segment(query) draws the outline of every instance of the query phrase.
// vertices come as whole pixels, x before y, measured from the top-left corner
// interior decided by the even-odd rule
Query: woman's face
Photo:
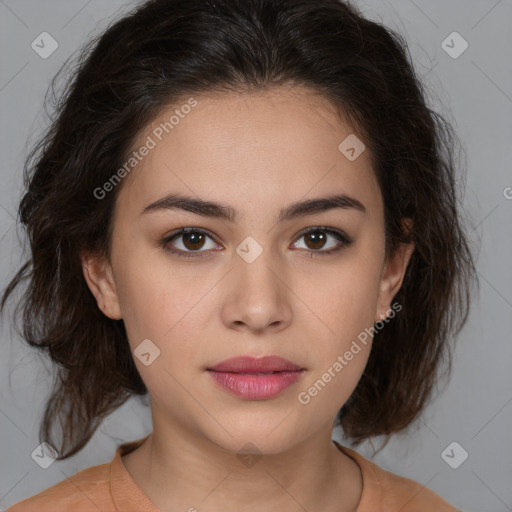
[[[340,144],[353,133],[327,100],[303,89],[280,89],[265,93],[200,97],[169,109],[143,132],[134,148],[141,158],[121,185],[116,204],[111,261],[103,267],[95,260],[84,260],[84,274],[103,311],[111,318],[123,318],[136,365],[151,395],[154,425],[167,424],[234,452],[250,441],[263,453],[277,453],[290,448],[316,433],[331,427],[335,415],[354,390],[365,367],[371,347],[371,328],[389,309],[392,298],[399,289],[410,253],[398,252],[396,257],[385,262],[383,200],[370,163],[370,154],[350,139],[339,149]],[[303,369],[290,381],[280,374],[289,385],[271,397],[255,384],[261,395],[241,396],[219,384],[209,369],[221,362],[239,356],[261,357],[273,355],[282,357]],[[196,206],[189,211],[164,198],[170,195],[223,206]],[[279,379],[275,376],[233,376],[242,392],[248,379]],[[337,201],[306,209],[300,203],[338,196]],[[170,238],[181,228],[194,232]],[[345,244],[335,234],[352,240]]]

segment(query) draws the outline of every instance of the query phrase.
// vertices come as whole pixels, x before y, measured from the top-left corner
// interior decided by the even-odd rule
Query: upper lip
[[[246,356],[245,356],[228,359],[208,369],[209,370],[220,372],[247,373],[260,373],[286,371],[296,371],[304,369],[289,361],[278,356],[266,356],[257,358]]]

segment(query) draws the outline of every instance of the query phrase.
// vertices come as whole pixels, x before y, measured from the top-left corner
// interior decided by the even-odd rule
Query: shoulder
[[[114,510],[110,496],[109,485],[109,475],[111,463],[101,465],[93,466],[78,472],[37,494],[21,501],[8,508],[6,512],[84,512],[94,510]]]
[[[378,467],[379,478],[382,486],[383,498],[383,503],[386,503],[390,510],[401,510],[404,512],[429,512],[433,510],[437,512],[460,512],[457,508],[453,506],[429,488],[411,479],[394,474],[379,468]]]
[[[425,486],[411,479],[386,471],[354,450],[341,445],[335,442],[338,447],[346,454],[354,459],[360,467],[363,479],[363,491],[358,512],[394,512],[398,510],[402,512],[460,512],[460,510],[450,504],[437,494]]]

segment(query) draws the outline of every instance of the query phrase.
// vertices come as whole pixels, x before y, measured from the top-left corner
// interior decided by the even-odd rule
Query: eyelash
[[[334,248],[326,250],[309,250],[311,253],[311,257],[318,254],[326,256],[339,252],[353,243],[353,240],[344,233],[325,226],[316,226],[301,232],[297,240],[313,232],[321,231],[332,235],[340,241],[340,245]],[[205,235],[213,239],[209,233],[199,228],[181,228],[181,229],[166,237],[159,244],[167,251],[175,254],[180,257],[190,258],[199,257],[205,257],[201,254],[209,251],[184,251],[180,249],[174,249],[168,244],[176,238],[184,234],[191,233],[197,233]]]

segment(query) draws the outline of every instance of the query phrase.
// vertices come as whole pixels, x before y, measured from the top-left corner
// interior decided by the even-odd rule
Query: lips
[[[213,381],[225,390],[234,395],[247,400],[264,400],[276,397],[299,380],[304,372],[303,368],[287,360],[277,356],[269,356],[258,358],[245,356],[226,360],[208,369],[209,374]]]
[[[255,358],[248,356],[243,356],[226,360],[208,369],[210,371],[246,374],[271,374],[277,372],[301,371],[303,368],[287,360],[277,356],[267,356],[259,358]]]

